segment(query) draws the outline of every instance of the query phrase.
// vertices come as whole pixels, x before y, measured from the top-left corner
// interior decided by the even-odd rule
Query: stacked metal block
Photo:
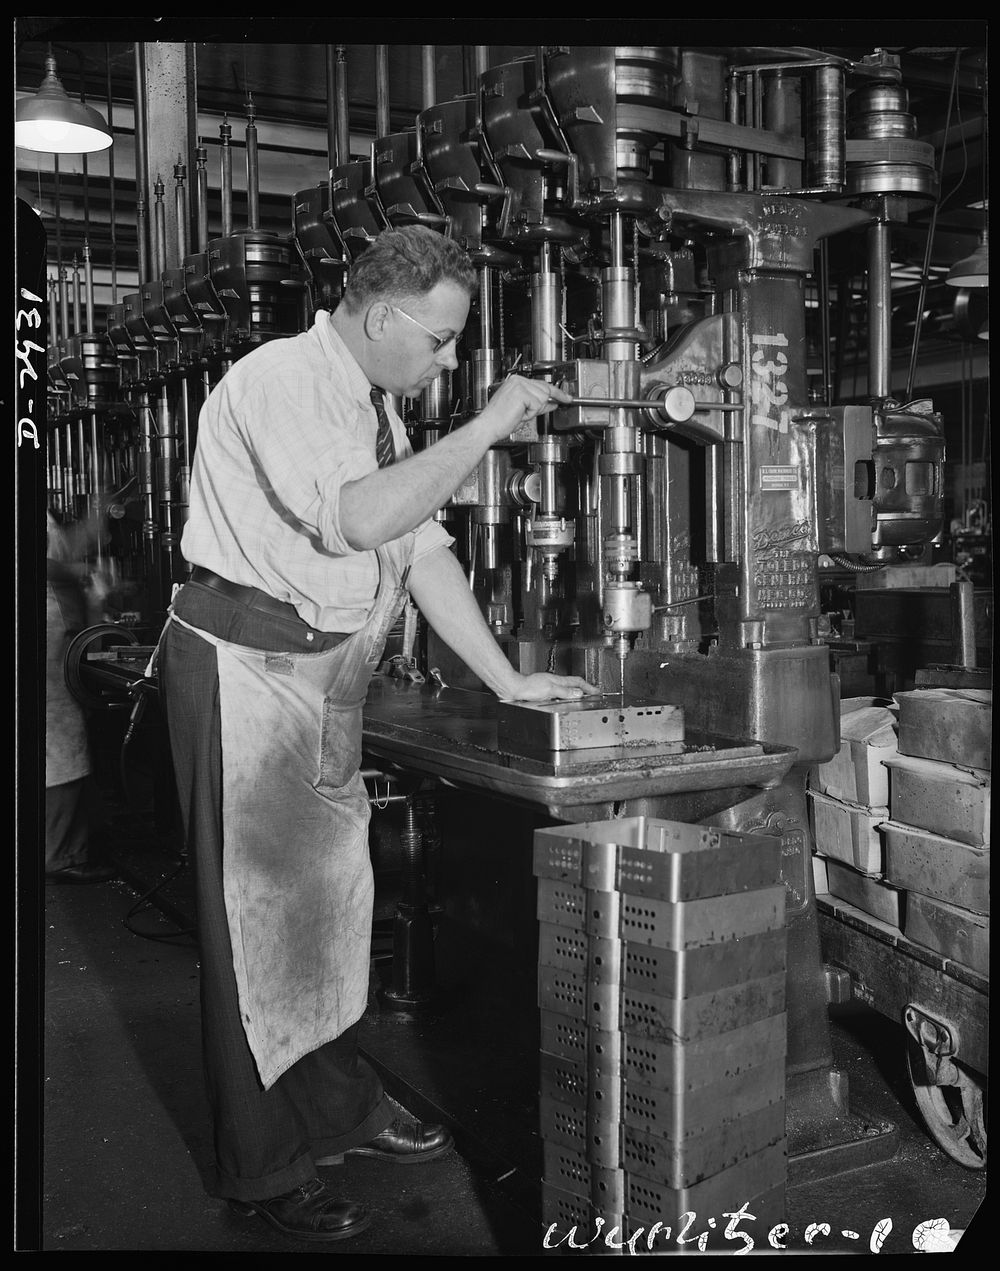
[[[782,1219],[786,1170],[785,1123],[785,891],[780,879],[780,841],[775,838],[639,817],[538,830],[533,844],[540,927],[538,991],[541,1014],[540,1120],[544,1154],[543,1225],[558,1234],[628,1231],[663,1223],[655,1253],[670,1250],[688,1212],[697,1216],[692,1232],[724,1231],[730,1214],[746,1203],[759,1237]]]
[[[992,690],[933,688],[896,694],[899,717],[899,753],[889,760],[891,819],[883,826],[886,837],[886,877],[906,892],[904,931],[907,937],[988,978],[989,955]]]

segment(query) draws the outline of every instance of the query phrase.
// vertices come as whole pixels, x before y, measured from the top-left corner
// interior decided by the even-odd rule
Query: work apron
[[[365,625],[332,649],[315,654],[269,652],[230,643],[171,614],[170,618],[211,643],[217,649],[223,766],[222,797],[224,895],[243,1027],[265,1091],[298,1059],[337,1037],[361,1018],[367,1006],[374,885],[368,845],[369,803],[361,773],[362,711],[371,675],[379,663],[386,638],[404,603],[413,539],[408,535],[378,550],[380,574],[377,594]]]

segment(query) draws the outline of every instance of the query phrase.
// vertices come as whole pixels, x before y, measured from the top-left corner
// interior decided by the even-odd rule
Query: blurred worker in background
[[[264,344],[237,361],[213,390],[201,412],[182,553],[195,569],[175,598],[162,641],[160,668],[182,815],[197,877],[205,1070],[215,1123],[217,1194],[288,1235],[316,1241],[352,1237],[371,1221],[365,1208],[334,1196],[316,1170],[357,1154],[408,1165],[439,1158],[452,1144],[445,1127],[415,1122],[385,1096],[379,1078],[357,1053],[357,1028],[367,1006],[374,883],[368,847],[369,804],[360,768],[363,700],[389,631],[410,594],[436,632],[497,696],[518,700],[576,699],[598,691],[577,676],[520,675],[508,662],[479,610],[445,529],[432,518],[493,445],[568,396],[547,383],[509,376],[478,416],[416,455],[386,394],[412,397],[458,363],[455,349],[477,287],[477,273],[458,244],[422,226],[383,232],[352,265],[346,293],[333,314],[320,309],[309,332]]]
[[[47,512],[46,609],[46,725],[45,866],[46,880],[51,883],[82,884],[102,882],[115,877],[115,869],[93,857],[91,838],[95,824],[93,815],[95,796],[86,716],[67,686],[64,671],[66,651],[73,637],[94,621],[84,579],[88,569],[73,536],[61,527],[51,512]]]

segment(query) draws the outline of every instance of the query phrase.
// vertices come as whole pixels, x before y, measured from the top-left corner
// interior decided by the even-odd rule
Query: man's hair
[[[377,299],[396,301],[424,295],[442,281],[450,282],[474,295],[477,289],[477,274],[465,250],[454,241],[424,226],[413,225],[381,232],[353,263],[348,274],[346,289],[341,302],[349,312],[357,313]]]

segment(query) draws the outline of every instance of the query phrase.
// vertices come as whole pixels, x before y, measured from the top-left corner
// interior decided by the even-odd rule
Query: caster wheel
[[[985,1169],[987,1154],[987,1097],[985,1080],[956,1063],[957,1083],[952,1085],[928,1084],[921,1046],[912,1036],[907,1036],[907,1064],[910,1082],[919,1110],[930,1135],[948,1156],[964,1167],[976,1170]]]

